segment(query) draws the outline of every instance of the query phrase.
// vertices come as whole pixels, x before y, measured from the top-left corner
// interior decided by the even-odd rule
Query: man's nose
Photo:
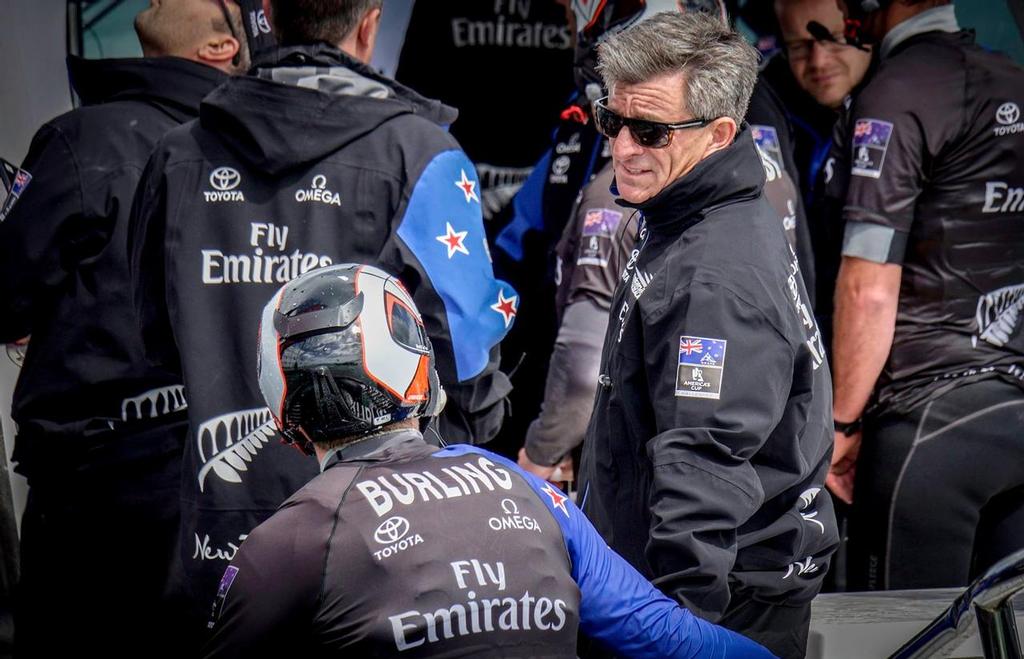
[[[814,68],[824,68],[827,62],[830,54],[830,51],[828,45],[820,41],[813,41],[811,45],[811,50],[809,56],[809,64]]]
[[[612,141],[612,155],[615,160],[624,160],[630,157],[638,155],[643,152],[643,148],[635,141],[628,127],[624,126],[616,137]]]

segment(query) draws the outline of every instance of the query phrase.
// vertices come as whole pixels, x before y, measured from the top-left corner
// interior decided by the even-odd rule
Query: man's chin
[[[639,204],[644,202],[654,196],[648,188],[644,187],[623,186],[619,184],[618,189],[620,198],[632,204]]]

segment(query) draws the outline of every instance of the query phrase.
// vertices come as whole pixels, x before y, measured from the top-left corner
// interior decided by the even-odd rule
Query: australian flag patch
[[[853,139],[853,160],[851,174],[878,179],[881,174],[885,156],[893,131],[893,123],[869,118],[867,119],[858,119],[855,123]]]
[[[695,398],[720,399],[724,370],[724,363],[727,344],[727,340],[702,337],[681,336],[679,344],[679,357],[675,393],[676,397],[690,397]]]
[[[613,237],[622,217],[622,213],[609,209],[600,208],[596,209],[591,209],[586,212],[582,229],[582,236],[592,236]]]
[[[4,190],[0,190],[0,222],[4,221],[18,199],[27,187],[32,179],[31,173],[23,169],[17,169],[6,195],[2,194]]]

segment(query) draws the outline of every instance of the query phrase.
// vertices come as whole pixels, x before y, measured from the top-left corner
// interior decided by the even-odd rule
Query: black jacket
[[[227,77],[211,67],[176,58],[158,58],[91,61],[72,57],[68,61],[70,76],[83,106],[47,122],[36,134],[23,166],[32,176],[31,181],[0,228],[0,343],[31,335],[31,343],[14,395],[13,416],[23,432],[41,431],[78,438],[99,430],[109,430],[110,423],[126,424],[178,410],[185,404],[178,375],[145,363],[137,324],[132,316],[128,284],[126,244],[128,214],[140,174],[157,140],[172,128],[197,116],[200,99]],[[29,462],[25,447],[19,446],[19,457]]]
[[[132,270],[147,351],[156,362],[181,371],[192,402],[189,413],[194,438],[187,452],[186,561],[188,571],[201,570],[208,578],[191,578],[198,590],[197,601],[206,607],[225,557],[205,548],[234,545],[316,472],[312,463],[279,442],[256,381],[257,327],[263,306],[283,283],[310,269],[332,263],[369,262],[397,276],[409,289],[424,318],[448,401],[441,424],[446,437],[458,442],[487,442],[501,424],[509,381],[497,368],[497,343],[513,320],[518,302],[515,291],[494,279],[484,239],[477,182],[472,165],[443,127],[455,119],[454,111],[374,73],[329,46],[280,49],[253,77],[232,78],[203,101],[199,120],[169,134],[149,162],[133,211]]]
[[[639,255],[628,263],[614,301],[602,358],[601,383],[584,446],[580,485],[584,510],[611,545],[666,592],[699,614],[715,621],[733,604],[751,598],[766,602],[806,602],[817,592],[838,538],[830,500],[821,490],[832,450],[830,374],[793,252],[761,191],[766,177],[748,129],[744,129],[732,146],[711,156],[652,199],[638,206],[644,215]]]
[[[223,575],[213,609],[213,636],[202,655],[208,657],[290,656],[427,657],[575,657],[576,627],[614,651],[640,659],[763,658],[770,654],[748,639],[701,620],[664,596],[608,547],[568,496],[504,459],[481,448],[461,445],[440,449],[427,445],[416,431],[397,430],[359,441],[325,455],[323,473],[290,498],[272,518],[252,533]]]

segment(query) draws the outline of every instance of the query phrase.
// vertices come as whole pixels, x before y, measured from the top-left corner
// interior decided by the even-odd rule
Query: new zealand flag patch
[[[858,119],[855,124],[853,140],[853,162],[851,172],[854,175],[879,179],[882,171],[885,154],[893,132],[893,124],[888,122],[875,119]]]
[[[681,397],[720,399],[724,370],[724,362],[727,344],[727,340],[702,337],[680,336],[679,355],[675,395]]]

